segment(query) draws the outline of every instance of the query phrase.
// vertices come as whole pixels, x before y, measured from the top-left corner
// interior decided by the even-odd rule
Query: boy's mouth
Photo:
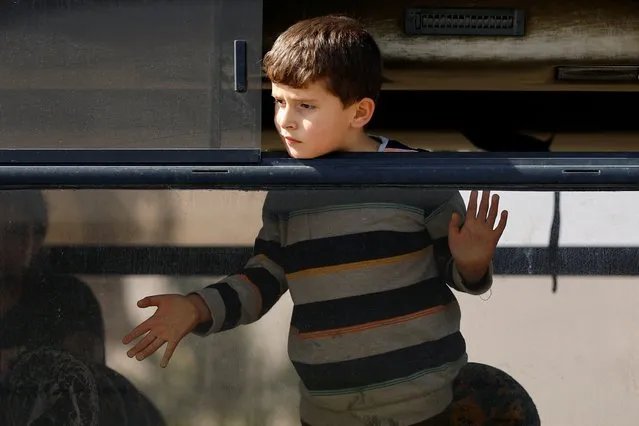
[[[300,143],[302,142],[300,141],[289,137],[285,137],[283,136],[284,141],[289,145],[301,144]]]

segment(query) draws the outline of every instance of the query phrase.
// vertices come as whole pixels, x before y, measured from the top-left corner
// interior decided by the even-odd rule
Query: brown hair
[[[265,56],[263,62],[264,69],[269,79],[274,83],[297,88],[302,88],[319,81],[325,82],[327,90],[338,97],[344,105],[348,106],[366,97],[376,100],[382,85],[382,62],[380,50],[372,35],[357,21],[345,16],[330,15],[307,19],[299,22],[290,27],[277,38],[272,48]]]

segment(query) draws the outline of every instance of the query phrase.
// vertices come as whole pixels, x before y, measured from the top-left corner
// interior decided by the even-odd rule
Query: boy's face
[[[290,156],[294,158],[305,159],[315,158],[336,151],[376,151],[377,144],[365,135],[363,129],[365,124],[370,120],[374,107],[374,102],[368,98],[347,107],[344,106],[339,98],[328,91],[322,83],[316,82],[311,84],[304,88],[298,89],[282,85],[272,84],[272,95],[275,101],[275,114],[274,121],[278,132],[283,141]]]

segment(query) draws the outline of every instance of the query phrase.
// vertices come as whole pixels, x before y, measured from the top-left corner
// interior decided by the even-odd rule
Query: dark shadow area
[[[93,275],[111,274],[116,275],[132,274],[181,276],[223,274],[242,266],[251,255],[252,247],[158,247],[104,246],[53,246],[49,248],[51,267],[56,272]],[[634,276],[639,274],[639,247],[560,247],[556,249],[544,247],[498,247],[494,261],[495,274],[504,275]]]
[[[479,91],[386,91],[381,93],[370,128],[373,132],[377,129],[388,131],[425,131],[462,130],[469,126],[499,133],[508,130],[551,132],[622,132],[639,130],[639,122],[636,118],[633,106],[638,98],[638,94],[630,92],[607,92]],[[262,96],[262,116],[263,130],[272,128],[274,105],[269,90],[264,90]],[[508,151],[519,151],[518,145],[513,145]]]

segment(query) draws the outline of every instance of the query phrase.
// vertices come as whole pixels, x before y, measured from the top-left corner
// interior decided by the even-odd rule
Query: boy
[[[289,356],[301,379],[301,418],[304,425],[327,426],[448,424],[469,406],[467,392],[483,367],[463,373],[468,366],[464,340],[459,331],[460,315],[458,304],[448,285],[460,291],[482,295],[492,284],[491,262],[498,241],[506,225],[507,214],[503,211],[497,227],[498,197],[484,192],[478,207],[478,192],[472,192],[467,210],[458,191],[371,188],[354,191],[328,190],[271,192],[263,206],[263,225],[255,243],[254,254],[243,270],[193,294],[152,296],[137,302],[139,307],[157,306],[157,312],[122,339],[125,344],[145,335],[127,354],[141,360],[168,344],[161,365],[166,366],[180,340],[191,331],[201,335],[227,330],[260,319],[288,289],[295,304],[289,337]],[[414,151],[394,140],[367,135],[364,129],[372,117],[382,81],[381,52],[372,37],[355,21],[346,17],[326,16],[298,22],[281,35],[264,58],[264,68],[272,83],[272,94],[276,104],[275,124],[290,156],[309,160],[336,151],[363,152]],[[508,419],[511,400],[480,408],[479,416]],[[503,373],[503,390],[518,392],[514,400],[525,394]],[[455,405],[465,398],[465,406]]]

